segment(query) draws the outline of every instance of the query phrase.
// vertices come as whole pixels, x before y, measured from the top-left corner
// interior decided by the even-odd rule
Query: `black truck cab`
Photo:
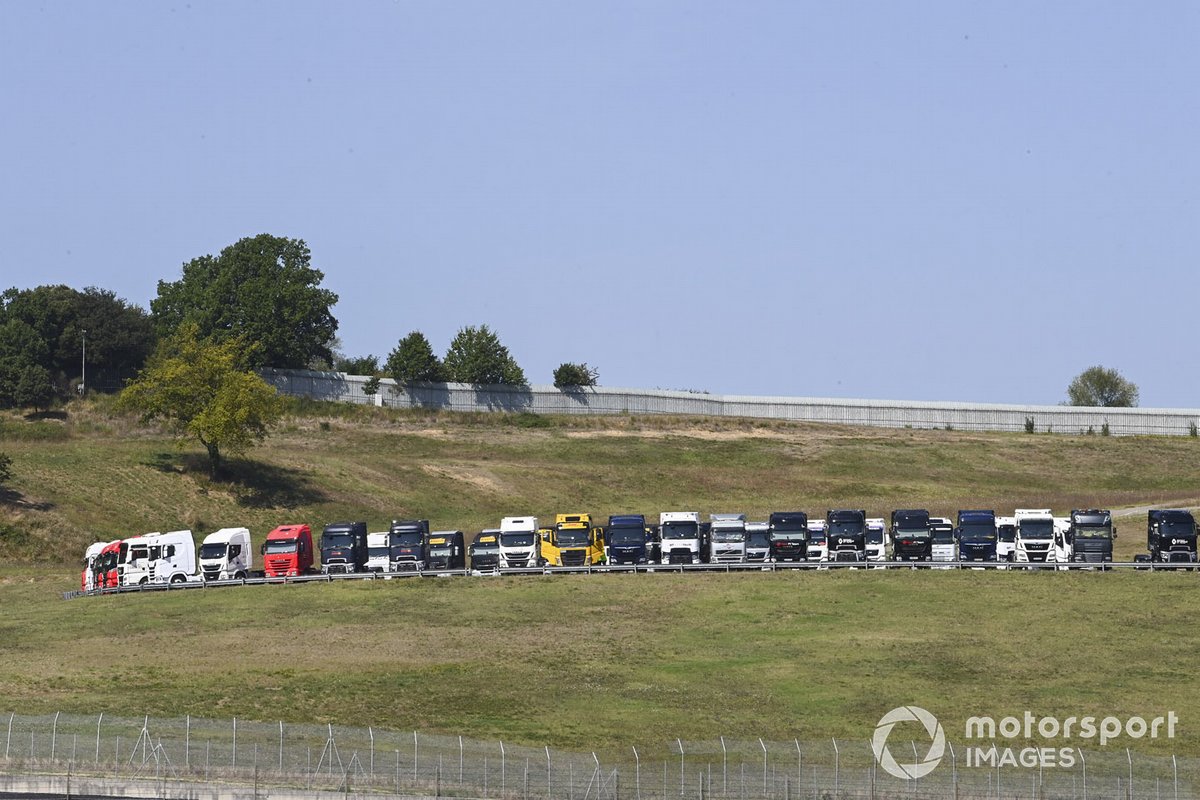
[[[809,535],[807,514],[802,511],[771,512],[768,520],[770,539],[771,555],[776,562],[792,561],[797,562],[805,561],[807,557],[807,546]]]
[[[927,562],[932,560],[932,534],[929,524],[930,513],[924,509],[902,509],[891,512],[891,534],[895,561]]]

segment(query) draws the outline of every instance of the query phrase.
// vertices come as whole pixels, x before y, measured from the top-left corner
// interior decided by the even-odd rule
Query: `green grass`
[[[906,702],[924,705],[953,727],[972,714],[1119,715],[1181,714],[1181,737],[1168,745],[1144,740],[1143,749],[1200,754],[1200,731],[1189,719],[1197,629],[1189,622],[1196,575],[900,572],[472,579],[291,586],[61,600],[78,582],[77,561],[87,543],[156,530],[247,525],[257,538],[279,523],[364,519],[376,530],[393,517],[428,517],[437,528],[481,529],[510,514],[743,511],[762,520],[770,510],[863,507],[878,517],[897,507],[923,507],[951,516],[957,508],[1072,507],[1194,506],[1200,499],[1200,443],[1191,438],[1131,438],[863,429],[723,419],[522,417],[297,404],[279,431],[217,481],[209,479],[201,451],[94,403],[71,406],[63,419],[0,418],[0,449],[12,456],[15,478],[0,496],[0,711],[171,715],[361,724],[602,750],[671,739],[867,737],[882,713]],[[1118,559],[1144,547],[1144,514],[1121,520]]]

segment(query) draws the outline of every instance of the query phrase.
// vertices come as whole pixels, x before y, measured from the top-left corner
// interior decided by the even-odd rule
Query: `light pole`
[[[80,395],[81,397],[85,395],[86,391],[86,329],[82,329],[82,349],[81,372]]]

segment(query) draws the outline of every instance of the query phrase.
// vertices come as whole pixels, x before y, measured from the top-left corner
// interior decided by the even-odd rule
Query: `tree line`
[[[424,335],[416,331],[401,339],[382,366],[374,356],[351,358],[337,352],[337,321],[332,312],[339,296],[321,286],[325,274],[311,265],[311,252],[303,240],[264,235],[244,238],[213,255],[203,255],[184,264],[177,280],[160,280],[148,312],[103,288],[48,285],[28,289],[12,288],[0,294],[0,406],[44,410],[84,390],[118,391],[143,368],[160,343],[190,322],[197,338],[217,344],[235,340],[252,345],[240,356],[245,368],[329,369],[394,378],[398,381],[452,381],[476,384],[526,385],[525,373],[496,333],[486,325],[461,327],[444,356],[437,359]],[[598,375],[585,364],[565,364],[555,371],[556,386],[595,386]]]

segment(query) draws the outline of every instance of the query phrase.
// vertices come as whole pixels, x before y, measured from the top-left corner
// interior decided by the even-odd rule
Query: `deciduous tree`
[[[310,266],[311,254],[304,241],[263,234],[242,239],[222,250],[218,256],[205,255],[184,264],[182,277],[176,282],[159,281],[157,298],[150,302],[154,320],[160,334],[168,335],[185,321],[195,322],[200,337],[220,341],[239,336],[258,346],[249,357],[249,367],[304,368],[315,360],[334,361],[330,347],[338,325],[330,310],[338,298],[336,294],[319,286],[325,274]]]
[[[1134,407],[1138,405],[1139,393],[1137,386],[1123,377],[1117,370],[1105,368],[1101,366],[1094,366],[1085,370],[1073,379],[1067,390],[1068,404],[1074,406],[1117,407]]]
[[[117,405],[140,413],[144,419],[162,418],[173,424],[181,436],[197,439],[208,451],[212,475],[219,474],[223,455],[241,452],[266,437],[269,429],[282,415],[282,404],[275,389],[247,367],[247,353],[241,338],[228,338],[218,342],[202,338],[195,323],[185,321],[174,335],[163,340],[143,371],[121,394]]]
[[[435,355],[427,338],[420,331],[413,331],[400,341],[390,353],[385,366],[385,372],[399,384],[406,384],[418,381],[433,382],[444,380],[444,372],[443,365]]]
[[[443,363],[447,378],[452,381],[481,385],[499,384],[506,385],[527,385],[524,373],[495,333],[486,324],[478,327],[468,326],[460,329],[451,343]]]

